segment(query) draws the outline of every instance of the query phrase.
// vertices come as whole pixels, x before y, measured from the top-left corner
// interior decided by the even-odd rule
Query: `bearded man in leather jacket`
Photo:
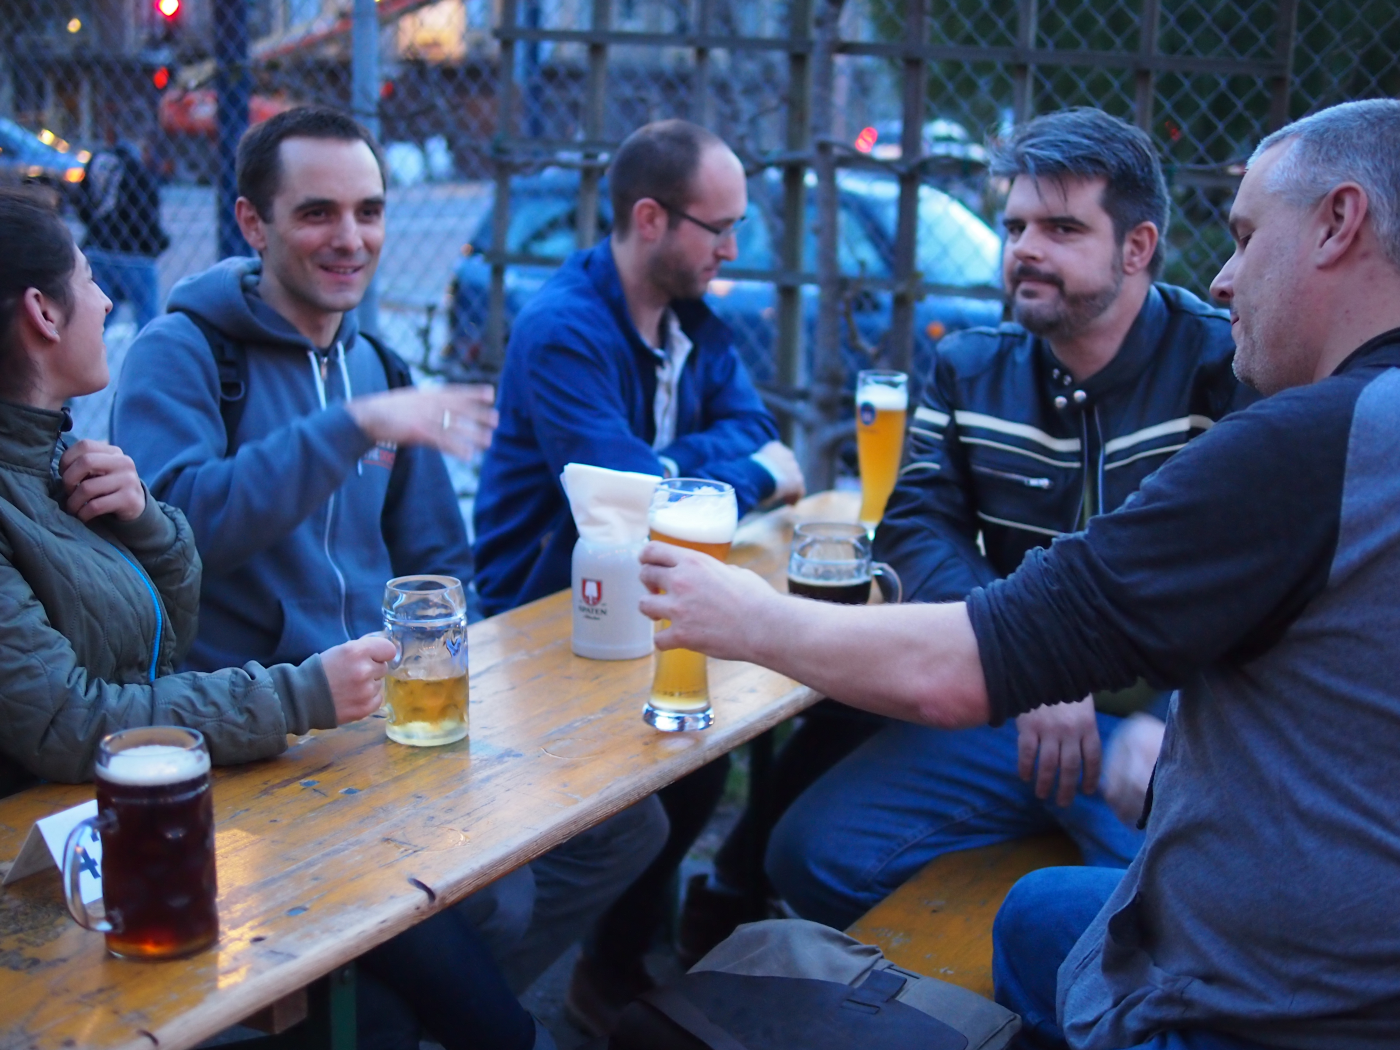
[[[1095,109],[1045,115],[1019,128],[993,160],[993,175],[1012,180],[1005,211],[1004,279],[1013,322],[953,334],[940,343],[911,423],[901,475],[875,538],[875,556],[898,569],[908,601],[949,602],[1017,569],[1025,554],[1123,504],[1162,462],[1250,396],[1233,375],[1229,316],[1181,288],[1154,282],[1163,267],[1169,200],[1157,153],[1145,133]],[[1077,842],[1088,864],[1127,867],[1142,841],[1135,824],[1159,744],[1167,699],[1141,684],[1122,692],[1040,707],[1002,726],[950,732],[900,722],[885,726],[810,787],[775,828],[766,859],[775,886],[801,915],[843,928],[936,856],[1062,827]],[[1103,795],[1098,793],[1104,741],[1110,751]]]

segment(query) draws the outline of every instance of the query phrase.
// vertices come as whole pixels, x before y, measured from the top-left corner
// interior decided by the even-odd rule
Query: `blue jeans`
[[[820,778],[792,805],[774,829],[766,856],[768,874],[777,889],[799,915],[843,930],[936,856],[1063,828],[1079,846],[1089,865],[1125,868],[1141,847],[1142,833],[1121,823],[1100,796],[1079,794],[1067,809],[1036,798],[1032,784],[1021,780],[1017,771],[1017,728],[1010,722],[1002,726],[947,732],[900,722],[887,726]],[[1122,719],[1099,713],[1098,731],[1105,743]]]
[[[108,322],[115,315],[117,306],[124,302],[130,303],[139,330],[156,317],[158,310],[158,283],[155,258],[134,253],[119,252],[89,247],[83,250],[91,266],[95,281],[113,303],[113,311],[108,316]]]
[[[1014,886],[997,915],[993,933],[993,972],[996,1001],[1022,1016],[1023,1026],[1014,1050],[1068,1050],[1056,1013],[1057,974],[1059,967],[1116,888],[1123,872],[1101,868],[1068,867],[1040,869],[1025,876]],[[1264,1050],[1262,1045],[1240,1037],[1195,1029],[1161,1033],[1146,1042],[1124,1050]]]

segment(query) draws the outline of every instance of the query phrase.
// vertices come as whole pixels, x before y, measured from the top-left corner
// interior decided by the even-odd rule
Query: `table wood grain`
[[[571,655],[569,595],[563,592],[470,627],[471,737],[456,744],[420,750],[386,741],[381,716],[298,739],[277,759],[216,771],[214,785],[221,938],[214,948],[190,959],[160,963],[121,962],[106,955],[101,935],[82,930],[65,914],[55,871],[39,874],[0,891],[0,1049],[123,1048],[177,1050],[194,1044],[306,985],[419,921],[807,707],[816,695],[790,679],[748,664],[711,661],[710,680],[717,723],[704,733],[660,734],[640,719],[651,681],[652,658],[611,662],[585,660]],[[856,493],[826,493],[742,524],[730,558],[781,584],[794,521],[855,521]],[[13,861],[34,820],[93,797],[91,785],[42,785],[0,801],[0,861]]]

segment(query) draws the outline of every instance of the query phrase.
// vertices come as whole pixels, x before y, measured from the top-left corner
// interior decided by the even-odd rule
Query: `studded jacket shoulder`
[[[968,330],[945,338],[937,349],[920,404],[911,415],[901,475],[876,536],[876,555],[899,570],[908,601],[960,600],[972,590],[1017,569],[1027,551],[1082,528],[1091,516],[1118,508],[1136,491],[1146,475],[1229,412],[1256,397],[1232,375],[1233,344],[1227,315],[1179,287],[1154,285],[1116,357],[1102,370],[1080,385],[1058,363],[1046,342],[1014,324]]]

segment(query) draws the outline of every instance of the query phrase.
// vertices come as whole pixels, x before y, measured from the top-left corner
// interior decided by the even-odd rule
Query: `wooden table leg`
[[[230,1050],[317,1050],[356,1050],[357,1028],[355,989],[355,967],[352,963],[333,971],[324,978],[280,1001],[269,1010],[300,999],[304,1021],[265,1037],[252,1041],[230,1044]],[[264,1030],[263,1025],[253,1023],[266,1021],[269,1011],[265,1010],[246,1021],[246,1025]]]

